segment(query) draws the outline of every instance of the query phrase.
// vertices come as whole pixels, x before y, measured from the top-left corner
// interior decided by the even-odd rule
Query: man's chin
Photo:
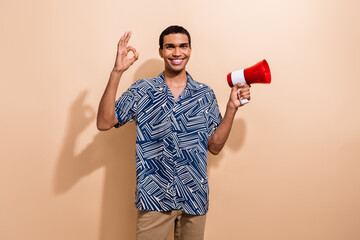
[[[170,72],[176,73],[180,73],[184,71],[185,69],[186,68],[181,66],[177,67],[171,66],[172,67],[167,67],[166,70]]]

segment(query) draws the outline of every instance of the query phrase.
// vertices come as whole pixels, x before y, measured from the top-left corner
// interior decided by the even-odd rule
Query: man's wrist
[[[235,105],[230,99],[227,104],[226,111],[235,115],[238,109],[237,105],[236,107]]]
[[[119,83],[123,72],[122,71],[118,71],[113,69],[110,74],[109,83],[110,84],[116,84],[116,88],[117,87]]]
[[[113,69],[112,70],[110,76],[111,76],[110,79],[113,80],[119,81],[121,77],[124,72],[125,71],[117,70],[115,68]]]
[[[113,74],[114,73],[115,74],[120,74],[121,75],[125,72],[122,70],[116,69],[115,67],[113,68],[111,73]]]

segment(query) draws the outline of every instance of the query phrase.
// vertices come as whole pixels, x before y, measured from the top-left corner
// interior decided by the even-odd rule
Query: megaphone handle
[[[241,104],[244,105],[248,103],[250,101],[247,99],[240,99]],[[238,88],[237,92],[238,91],[239,93],[242,88]]]
[[[240,99],[241,104],[244,105],[248,103],[249,102],[248,99]]]

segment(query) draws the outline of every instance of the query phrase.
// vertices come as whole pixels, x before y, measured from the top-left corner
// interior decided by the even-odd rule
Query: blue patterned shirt
[[[136,181],[135,204],[137,209],[149,211],[166,211],[178,209],[193,215],[203,215],[207,213],[209,202],[209,192],[207,172],[207,156],[208,138],[212,135],[222,119],[213,90],[206,85],[197,82],[187,73],[187,85],[176,101],[166,83],[162,72],[158,77],[138,80],[115,102],[115,113],[119,122],[115,127],[119,127],[130,121],[135,121],[137,125],[136,154]]]

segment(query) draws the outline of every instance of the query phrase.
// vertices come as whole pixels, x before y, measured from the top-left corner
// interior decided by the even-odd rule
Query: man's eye
[[[172,46],[167,46],[166,49],[172,49],[174,47]]]
[[[181,48],[187,48],[189,46],[187,45],[181,45]]]

